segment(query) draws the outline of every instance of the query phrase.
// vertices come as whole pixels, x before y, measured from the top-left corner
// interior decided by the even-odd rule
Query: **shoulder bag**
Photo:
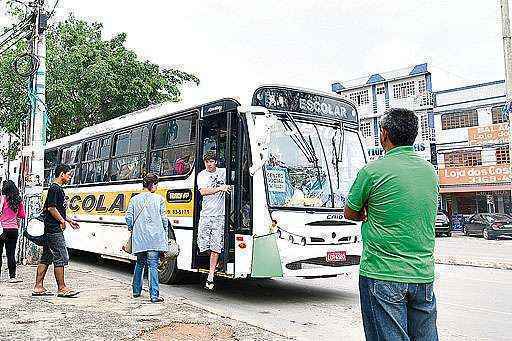
[[[130,236],[129,237],[122,247],[122,250],[126,252],[131,254],[132,252],[132,242],[133,232],[130,232]],[[141,214],[145,209],[147,204],[147,197],[146,200],[145,200],[142,208],[134,219],[133,226],[135,226],[136,221],[137,221]]]

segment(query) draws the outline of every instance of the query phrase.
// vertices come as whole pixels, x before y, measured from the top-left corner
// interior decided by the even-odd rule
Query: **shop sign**
[[[415,152],[419,154],[425,158],[425,159],[430,160],[431,157],[430,144],[423,142],[418,142],[413,145]],[[384,149],[381,147],[371,147],[367,149],[367,152],[369,161],[377,160],[378,159],[385,154]]]
[[[499,124],[495,124],[483,126],[475,127],[468,128],[468,139],[470,146],[493,144],[508,143],[509,141],[509,127],[508,123],[501,123]]]
[[[511,181],[511,171],[510,164],[505,164],[501,165],[484,166],[466,167],[452,167],[439,170],[439,179],[440,185],[450,185],[473,184],[481,184],[504,183]]]

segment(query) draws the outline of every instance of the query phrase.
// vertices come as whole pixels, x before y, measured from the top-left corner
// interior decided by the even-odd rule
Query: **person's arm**
[[[46,204],[45,204],[48,212],[57,222],[58,220],[61,230],[65,230],[66,227],[65,222],[66,222],[58,210],[57,207],[59,191],[54,187],[57,185],[51,185],[48,191],[48,194],[46,200]]]
[[[200,173],[197,179],[197,182],[198,188],[202,196],[212,195],[221,192],[229,192],[230,188],[231,187],[227,185],[223,185],[218,187],[210,187],[209,184],[210,186],[208,179],[204,174]]]
[[[49,206],[47,209],[48,211],[54,219],[58,221],[61,229],[64,230],[65,230],[66,226],[65,225],[66,220],[62,217],[60,213],[55,206]]]
[[[20,202],[17,213],[17,218],[22,219],[26,218],[26,212],[24,208],[23,202]]]
[[[134,220],[134,208],[133,201],[130,201],[125,216],[125,220],[127,224],[129,232],[133,230]]]
[[[344,217],[349,220],[358,221],[366,221],[367,217],[366,208],[368,201],[369,196],[372,185],[372,181],[370,177],[364,168],[359,171],[357,176],[351,188],[345,205],[344,212]]]
[[[224,185],[217,187],[213,187],[199,188],[201,195],[205,196],[215,194],[219,192],[229,192],[230,188],[230,186],[228,185]]]
[[[346,205],[344,209],[344,217],[349,220],[356,221],[366,221],[367,215],[366,217],[366,213],[364,209],[360,211],[356,211],[352,209],[347,205]]]

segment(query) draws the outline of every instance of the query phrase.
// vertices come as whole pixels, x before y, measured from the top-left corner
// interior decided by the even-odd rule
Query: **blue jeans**
[[[378,280],[360,276],[359,282],[360,298],[364,329],[367,341],[379,341],[383,340],[402,341],[438,341],[436,322],[437,313],[435,296],[433,290],[433,283],[419,284],[402,283]]]
[[[142,289],[143,275],[144,269],[147,264],[148,268],[148,276],[150,297],[152,301],[159,297],[158,263],[159,265],[159,251],[144,251],[136,254],[137,259],[134,271],[133,282],[132,281],[133,295],[137,296],[141,294]]]

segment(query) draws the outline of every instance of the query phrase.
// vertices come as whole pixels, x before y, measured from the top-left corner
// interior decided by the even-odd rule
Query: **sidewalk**
[[[0,339],[6,340],[199,340],[285,340],[283,337],[250,325],[207,312],[190,304],[178,297],[164,296],[166,302],[158,304],[150,303],[147,291],[144,291],[142,297],[135,299],[131,298],[131,285],[116,279],[99,276],[92,271],[82,270],[75,265],[71,265],[66,269],[68,287],[82,291],[77,298],[33,297],[31,295],[36,268],[32,266],[18,266],[18,277],[24,279],[22,283],[11,284],[6,281],[7,269],[2,269],[2,279],[0,283]],[[57,292],[52,268],[50,268],[45,283],[46,289]]]
[[[468,237],[461,234],[454,234],[453,237],[442,237],[436,238],[436,244],[435,255],[436,263],[441,264],[470,266],[508,270],[512,270],[512,239],[486,240],[482,238],[474,237]]]

